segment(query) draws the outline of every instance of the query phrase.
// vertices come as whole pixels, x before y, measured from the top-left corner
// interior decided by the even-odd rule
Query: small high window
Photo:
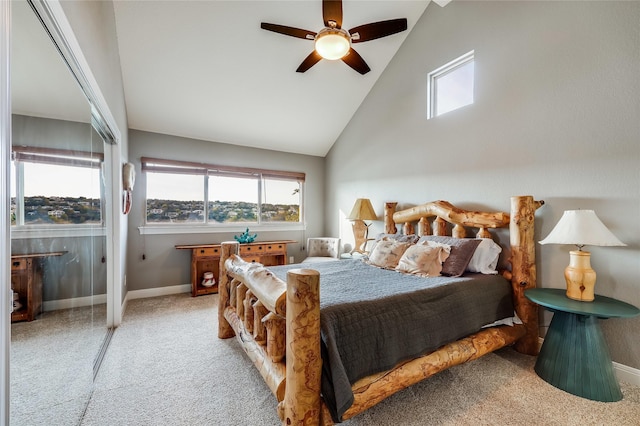
[[[435,117],[473,103],[474,101],[474,50],[448,63],[432,72],[428,76],[428,101],[427,115],[428,119]]]

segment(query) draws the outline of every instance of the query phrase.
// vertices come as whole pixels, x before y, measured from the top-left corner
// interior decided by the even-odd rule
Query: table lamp
[[[354,247],[350,254],[356,252],[366,254],[365,247],[367,240],[368,228],[371,224],[366,224],[363,220],[377,220],[377,216],[373,208],[369,199],[364,198],[360,198],[356,200],[348,219],[353,221],[352,227],[355,241]]]
[[[585,245],[606,246],[625,246],[600,220],[593,210],[569,210],[564,212],[562,217],[547,237],[538,243],[543,244],[572,244],[577,246],[578,250],[570,251],[570,262],[564,272],[567,288],[566,297],[576,300],[587,302],[594,300],[594,290],[596,279],[596,273],[590,266],[590,252],[581,250]]]

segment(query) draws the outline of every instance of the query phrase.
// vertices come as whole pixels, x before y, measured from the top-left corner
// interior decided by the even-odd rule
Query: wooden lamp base
[[[353,250],[349,253],[353,254],[355,252],[363,254],[366,254],[365,246],[367,241],[368,233],[368,228],[370,225],[365,224],[364,220],[357,219],[353,221],[352,227],[354,235],[355,242]]]
[[[565,278],[567,286],[567,290],[566,294],[568,298],[580,301],[589,302],[594,301],[594,290],[596,279],[596,272],[591,268],[590,261],[590,252],[582,251],[570,251],[570,263],[565,270]]]

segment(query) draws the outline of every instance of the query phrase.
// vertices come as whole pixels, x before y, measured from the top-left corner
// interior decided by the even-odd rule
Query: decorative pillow
[[[477,247],[480,243],[479,239],[456,238],[445,236],[424,236],[420,238],[419,243],[424,241],[433,242],[444,244],[451,246],[451,250],[450,255],[443,265],[441,273],[444,275],[455,277],[461,276],[465,271]]]
[[[411,244],[407,242],[401,242],[393,240],[381,240],[376,245],[370,255],[368,263],[383,268],[388,268],[392,269],[396,267],[400,259],[405,251]]]
[[[433,246],[426,244],[416,244],[407,248],[395,269],[398,271],[423,276],[439,276],[442,269],[442,263],[449,257],[450,247],[445,245]]]
[[[490,238],[482,238],[471,259],[466,269],[471,272],[477,272],[485,274],[496,274],[498,273],[496,269],[499,256],[502,250],[502,248]]]
[[[410,235],[399,234],[395,234],[379,233],[375,238],[373,242],[371,247],[370,252],[372,252],[379,241],[384,240],[392,240],[402,242],[407,242],[412,244],[417,242],[420,237],[414,234]]]

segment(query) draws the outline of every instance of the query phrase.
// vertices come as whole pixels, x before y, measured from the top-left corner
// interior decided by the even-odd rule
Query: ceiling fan
[[[360,43],[384,37],[407,30],[407,22],[406,18],[386,20],[362,25],[346,30],[342,28],[343,11],[342,6],[342,0],[322,0],[323,19],[325,27],[317,33],[312,31],[281,25],[262,22],[261,28],[270,31],[315,42],[315,49],[305,58],[296,71],[302,74],[322,59],[335,60],[341,59],[345,63],[356,71],[363,75],[371,70],[362,57],[351,47],[351,43]]]

